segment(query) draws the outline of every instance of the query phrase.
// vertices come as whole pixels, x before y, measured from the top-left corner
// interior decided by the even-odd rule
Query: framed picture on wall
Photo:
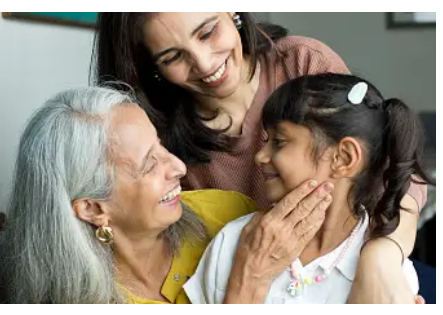
[[[83,27],[90,28],[94,28],[97,20],[98,12],[3,12],[2,15],[5,18],[16,19],[31,20],[35,21],[55,24],[64,25]]]
[[[387,22],[387,27],[391,29],[400,28],[436,28],[436,12],[386,12]]]

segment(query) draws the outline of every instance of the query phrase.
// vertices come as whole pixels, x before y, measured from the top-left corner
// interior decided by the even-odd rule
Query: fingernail
[[[331,183],[327,183],[324,187],[324,188],[326,192],[330,192],[334,189],[334,185]]]
[[[331,195],[327,195],[325,198],[326,203],[327,202],[331,202],[332,200],[332,196]]]
[[[309,187],[313,188],[317,187],[318,183],[317,181],[313,180],[312,179],[309,183]]]

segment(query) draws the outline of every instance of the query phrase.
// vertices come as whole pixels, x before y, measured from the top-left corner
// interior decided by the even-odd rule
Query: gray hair
[[[8,302],[16,303],[120,303],[126,300],[116,284],[112,249],[107,245],[102,244],[94,237],[95,227],[78,219],[72,210],[72,201],[82,198],[107,200],[112,192],[115,172],[109,156],[108,122],[103,117],[115,107],[135,102],[131,96],[112,89],[99,87],[88,87],[64,91],[52,98],[32,117],[21,138],[19,147],[12,193],[7,213],[8,219],[5,227],[2,250],[3,261],[2,266],[6,279]],[[173,251],[178,250],[185,237],[193,236],[201,241],[205,234],[203,225],[193,212],[184,206],[184,216],[164,233]]]

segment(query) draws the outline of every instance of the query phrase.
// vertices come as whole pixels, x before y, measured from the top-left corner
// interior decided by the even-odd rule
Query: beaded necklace
[[[296,262],[293,262],[290,267],[290,278],[291,278],[287,287],[287,291],[291,296],[296,297],[301,296],[305,287],[306,286],[310,285],[324,281],[341,260],[342,259],[352,243],[354,239],[356,234],[362,225],[364,220],[364,218],[359,221],[356,227],[352,230],[351,234],[347,240],[345,245],[336,259],[331,266],[322,273],[317,275],[313,277],[302,277],[300,273],[297,270],[296,266]]]

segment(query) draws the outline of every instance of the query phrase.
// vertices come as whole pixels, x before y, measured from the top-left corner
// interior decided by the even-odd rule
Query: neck
[[[170,253],[167,243],[157,234],[134,237],[122,237],[123,234],[117,232],[116,234],[121,236],[115,240],[114,255],[116,270],[116,274],[118,282],[134,294],[138,296],[158,300],[162,300],[161,291],[162,286],[169,272],[173,257]]]
[[[348,193],[350,189],[350,184],[337,182],[335,185],[334,193],[332,195],[333,201],[327,210],[325,220],[322,226],[315,236],[302,253],[300,257],[303,265],[305,265],[314,260],[333,251],[336,248],[344,241],[348,238],[358,223],[358,219],[355,218],[354,214],[354,210],[349,206]]]
[[[233,130],[237,129],[241,126],[248,111],[251,106],[257,92],[259,84],[260,68],[258,63],[253,79],[249,81],[250,67],[249,60],[244,60],[241,74],[240,83],[237,89],[230,95],[222,99],[205,96],[198,96],[197,98],[200,105],[201,103],[200,111],[202,116],[211,117],[211,114],[215,111],[219,111],[220,115],[214,120],[208,123],[209,127],[217,129],[220,129],[229,124],[229,116],[233,121]]]

